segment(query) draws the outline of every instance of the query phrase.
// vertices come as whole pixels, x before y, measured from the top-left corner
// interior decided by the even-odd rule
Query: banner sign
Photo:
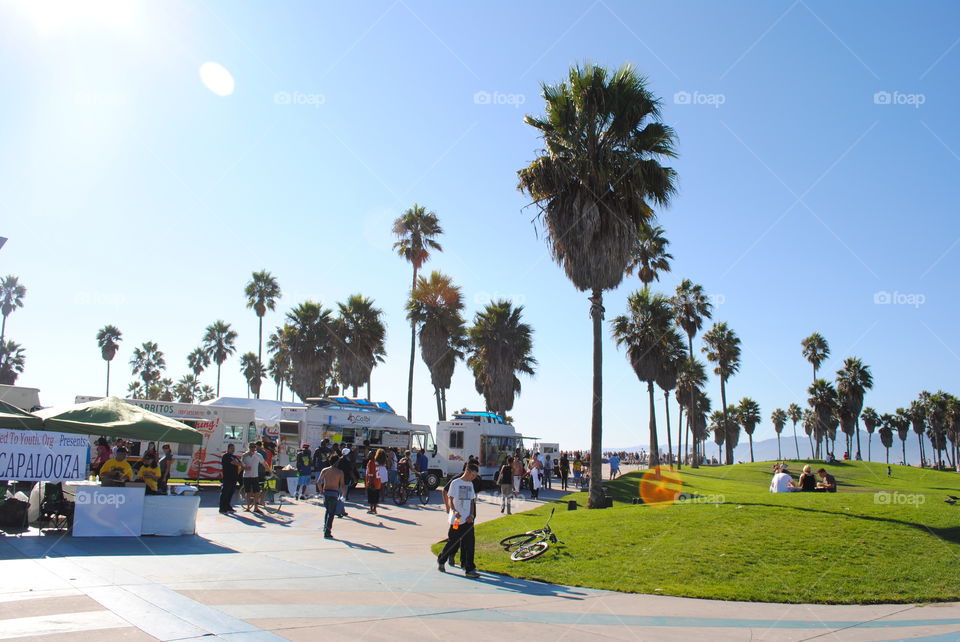
[[[86,436],[81,435],[56,432],[13,430],[0,430],[0,479],[23,481],[48,481],[55,482],[80,480],[85,479],[89,457],[89,442]]]

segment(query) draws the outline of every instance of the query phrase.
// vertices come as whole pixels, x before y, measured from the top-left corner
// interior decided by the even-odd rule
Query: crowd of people
[[[112,446],[103,436],[95,442],[95,450],[91,467],[92,474],[98,477],[104,486],[121,485],[129,482],[140,481],[144,483],[146,495],[166,494],[174,459],[170,444],[162,445],[162,457],[158,455],[155,442],[149,442],[145,451],[135,463],[128,461],[129,449],[124,439],[118,439]]]

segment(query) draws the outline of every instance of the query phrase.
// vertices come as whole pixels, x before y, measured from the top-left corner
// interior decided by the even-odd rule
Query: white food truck
[[[221,478],[221,458],[228,444],[234,444],[238,455],[244,451],[248,442],[258,440],[262,433],[258,428],[253,408],[249,408],[203,404],[194,404],[138,399],[124,399],[129,403],[158,414],[178,420],[203,433],[202,445],[180,444],[170,444],[176,457],[171,478],[182,479],[217,480]],[[130,457],[135,460],[147,449],[148,441],[132,441]],[[76,396],[75,403],[83,403],[102,398],[94,396]],[[159,454],[163,442],[154,444]],[[95,440],[97,436],[91,436],[91,440]]]
[[[470,455],[478,457],[480,464],[480,478],[486,481],[492,481],[497,471],[507,457],[515,454],[517,450],[524,450],[524,439],[536,439],[521,435],[499,415],[491,412],[470,411],[455,414],[450,421],[438,422],[436,436],[438,449],[437,453],[443,469],[443,476],[459,474]]]

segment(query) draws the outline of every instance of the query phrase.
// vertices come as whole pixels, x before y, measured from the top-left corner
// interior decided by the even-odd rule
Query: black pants
[[[324,521],[324,535],[332,535],[332,527],[336,513],[339,494],[335,491],[324,491],[325,520]]]
[[[452,560],[459,547],[461,567],[466,571],[470,571],[475,570],[474,557],[475,540],[474,527],[474,523],[461,523],[458,529],[453,529],[452,525],[449,527],[447,539],[443,550],[438,557],[438,562],[445,564],[448,560]]]
[[[232,480],[223,480],[219,503],[220,505],[219,509],[222,513],[232,508],[232,501],[236,488],[236,480],[230,479]]]

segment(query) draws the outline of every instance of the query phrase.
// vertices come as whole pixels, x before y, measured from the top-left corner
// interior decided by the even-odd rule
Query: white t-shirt
[[[472,510],[472,502],[476,497],[475,489],[472,482],[465,481],[461,478],[457,478],[451,482],[448,490],[448,494],[451,500],[452,508],[448,515],[449,524],[453,524],[456,518],[455,512],[460,514],[461,523],[465,522]]]
[[[388,471],[386,466],[382,465],[378,465],[377,471],[380,481],[384,484],[388,482]]]
[[[259,475],[259,467],[262,463],[265,467],[266,463],[262,456],[257,451],[252,454],[248,452],[242,456],[243,476],[245,478],[257,478]]]
[[[775,493],[781,493],[792,492],[793,489],[788,485],[792,480],[790,474],[779,472],[773,476],[770,486],[770,492]]]

